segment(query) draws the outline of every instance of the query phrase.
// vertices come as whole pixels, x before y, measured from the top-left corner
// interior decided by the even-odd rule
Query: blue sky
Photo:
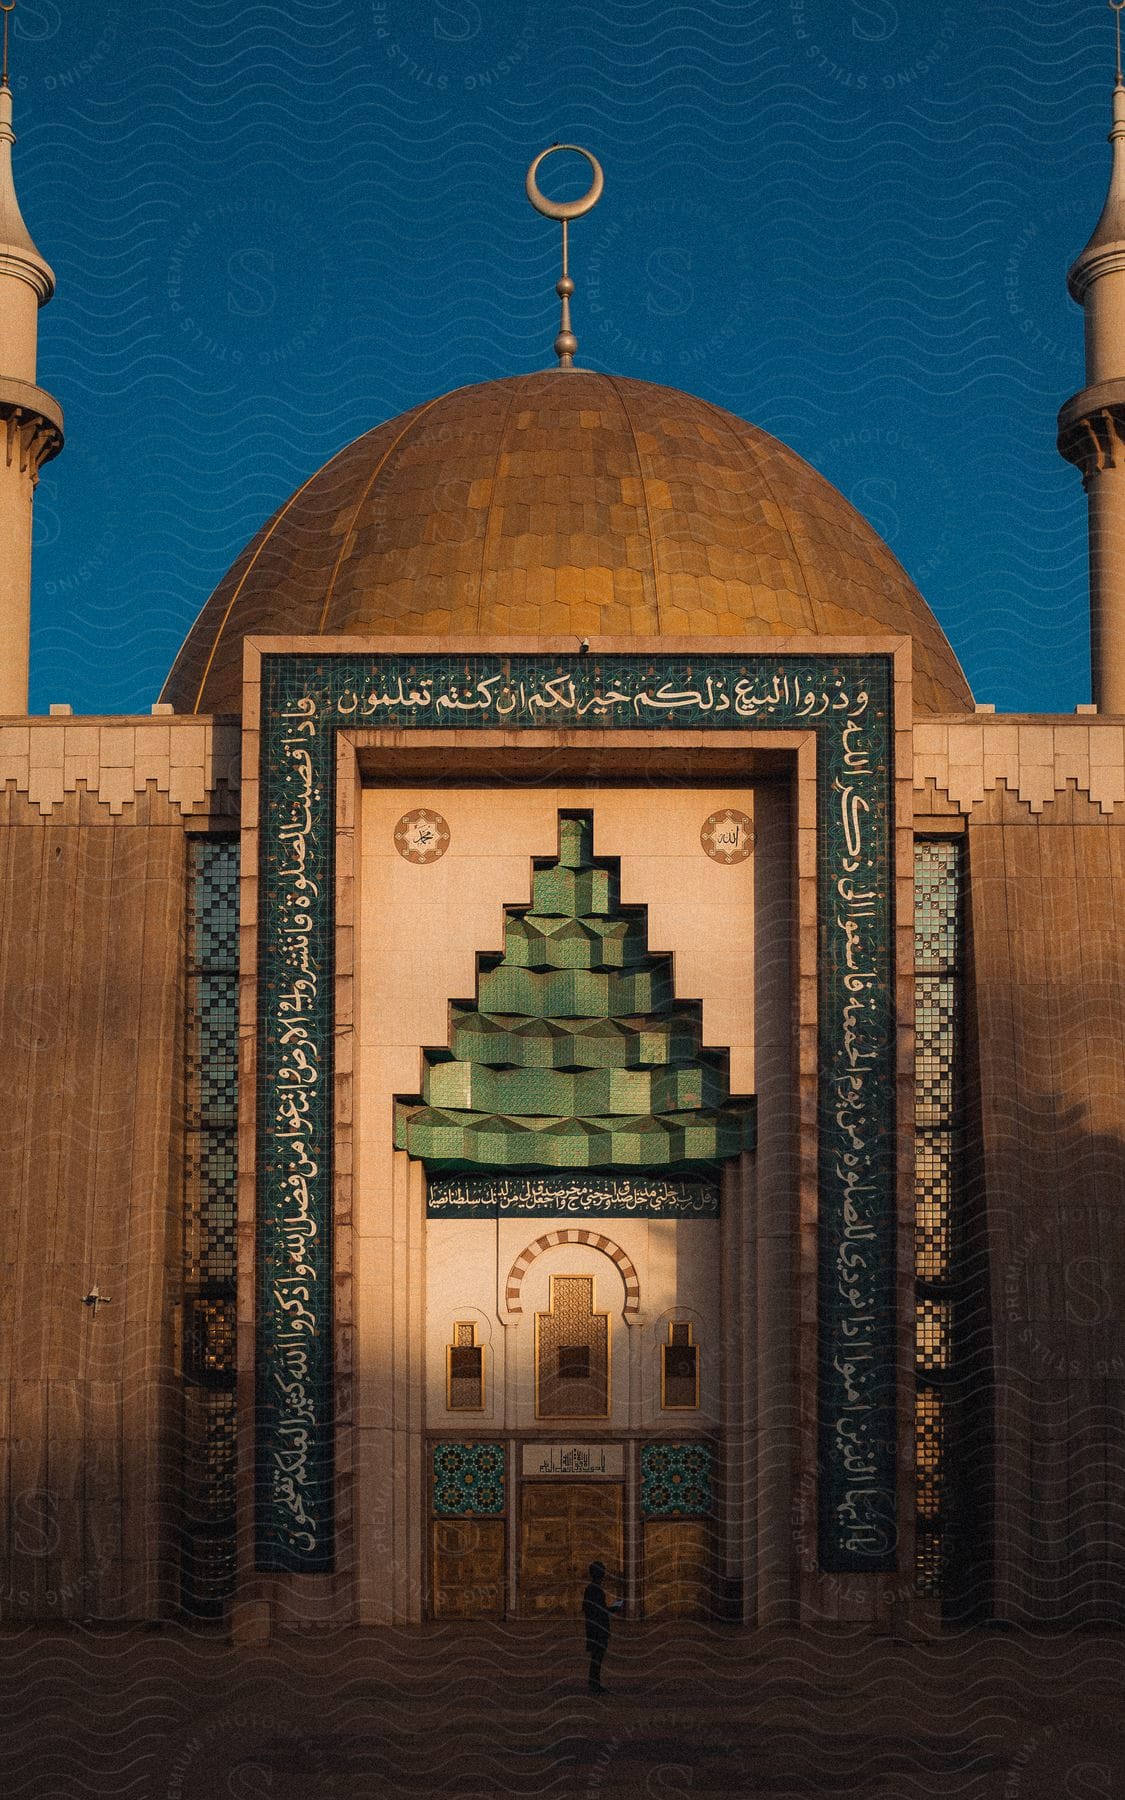
[[[41,320],[40,379],[66,409],[68,447],[39,484],[34,575],[31,709],[67,700],[79,711],[147,710],[195,613],[258,523],[343,442],[437,391],[547,365],[555,327],[557,230],[529,210],[522,182],[530,157],[553,140],[588,144],[606,167],[604,199],[571,234],[580,363],[692,390],[776,433],[838,485],[882,532],[936,610],[980,698],[1007,710],[1069,710],[1089,697],[1085,506],[1079,477],[1054,451],[1056,409],[1082,385],[1081,312],[1065,297],[1065,268],[1093,229],[1107,181],[1113,26],[1102,0],[920,5],[919,0],[572,1],[565,7],[468,0],[295,0],[287,3],[17,0],[12,47],[17,177],[25,216],[59,283]],[[548,184],[557,196],[585,177],[559,160]]]

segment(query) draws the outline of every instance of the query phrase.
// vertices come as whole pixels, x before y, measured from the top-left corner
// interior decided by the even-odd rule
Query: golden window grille
[[[476,1342],[476,1324],[471,1321],[459,1321],[454,1324],[452,1342],[446,1347],[446,1404],[449,1411],[483,1411],[485,1407],[485,1349]]]
[[[693,1325],[688,1321],[670,1321],[668,1327],[668,1341],[661,1346],[661,1407],[665,1410],[689,1410],[699,1408],[700,1366],[699,1347],[693,1342]]]
[[[581,1418],[608,1417],[610,1412],[610,1314],[595,1310],[595,1286],[593,1276],[552,1276],[549,1311],[536,1314],[535,1351],[535,1411],[538,1418]],[[586,1374],[579,1374],[578,1351],[586,1352],[581,1365]]]

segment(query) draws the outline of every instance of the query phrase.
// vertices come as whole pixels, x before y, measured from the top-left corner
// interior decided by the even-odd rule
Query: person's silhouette
[[[589,1564],[590,1580],[584,1591],[582,1606],[586,1629],[586,1647],[589,1658],[589,1692],[600,1695],[606,1691],[601,1684],[601,1667],[609,1644],[610,1615],[621,1611],[625,1602],[619,1600],[611,1606],[607,1602],[603,1582],[606,1574],[605,1567],[600,1561]]]

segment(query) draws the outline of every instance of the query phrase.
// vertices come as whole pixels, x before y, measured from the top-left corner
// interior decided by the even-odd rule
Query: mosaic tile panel
[[[640,1455],[641,1481],[641,1508],[643,1517],[695,1517],[709,1515],[714,1509],[713,1477],[714,1452],[708,1445],[651,1443],[642,1445]]]
[[[952,1287],[955,1270],[953,1234],[959,990],[959,916],[962,850],[958,840],[932,840],[915,845],[915,1259],[916,1284],[915,1357],[917,1380],[915,1431],[916,1546],[915,1581],[920,1592],[937,1598],[942,1595],[949,1556],[951,1523],[949,1447],[942,1380],[953,1369],[956,1341]]]
[[[238,1062],[238,1007],[237,976],[232,973],[197,973],[192,981],[193,1039],[189,1064],[189,1079],[199,1084],[195,1100],[200,1118],[210,1124],[237,1124]]]
[[[916,1065],[915,1116],[917,1125],[941,1124],[948,1120],[953,1103],[953,1062],[955,979],[952,974],[917,973],[915,984]]]
[[[920,1519],[928,1522],[937,1519],[942,1512],[943,1464],[943,1396],[936,1390],[920,1386],[916,1398],[916,1454],[918,1513]]]
[[[316,653],[262,659],[258,1191],[258,1563],[263,1568],[313,1572],[332,1568],[331,1313],[333,827],[336,730],[343,727],[612,731],[722,730],[805,729],[816,734],[818,766],[819,1026],[819,1285],[820,1557],[822,1567],[875,1573],[895,1566],[894,999],[891,927],[891,660],[886,655],[747,655],[558,657],[551,655]],[[543,1066],[567,1068],[544,1048]],[[454,1055],[473,1060],[455,1040]]]
[[[189,1281],[205,1287],[233,1285],[236,1272],[237,1198],[237,1146],[235,1134],[228,1126],[205,1126],[189,1132],[187,1151],[188,1217],[193,1222],[190,1234],[191,1256],[188,1272]]]
[[[918,1281],[938,1284],[949,1279],[951,1274],[951,1246],[950,1189],[952,1174],[952,1149],[948,1127],[935,1129],[916,1127],[915,1154],[915,1273]]]
[[[203,1295],[187,1296],[185,1300],[185,1331],[184,1367],[187,1378],[204,1383],[229,1385],[235,1371],[235,1340],[236,1326],[234,1296]]]
[[[211,1500],[219,1516],[232,1517],[236,1502],[236,1408],[234,1396],[229,1394],[209,1395],[206,1410],[206,1430],[204,1442],[207,1473]]]
[[[195,1614],[217,1615],[233,1590],[235,1551],[236,1416],[234,1403],[238,1058],[237,979],[239,948],[239,848],[236,838],[189,838],[188,954],[186,1028],[187,1094],[184,1235],[184,1528],[183,1592],[185,1605]]]
[[[959,843],[950,840],[940,841],[921,842],[916,846],[915,869],[915,952],[916,969],[942,973],[952,971],[957,961]]]
[[[916,1363],[919,1371],[930,1375],[947,1371],[950,1366],[951,1307],[949,1301],[923,1298],[918,1301],[916,1311]]]
[[[505,1510],[505,1446],[500,1443],[454,1443],[437,1444],[433,1451],[433,1510],[436,1515],[451,1517],[492,1516],[503,1514]]]
[[[191,960],[197,968],[237,972],[239,943],[239,846],[237,838],[196,839],[192,840],[193,885],[190,903]]]

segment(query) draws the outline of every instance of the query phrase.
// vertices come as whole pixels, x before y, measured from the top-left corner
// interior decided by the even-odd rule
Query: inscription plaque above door
[[[624,1470],[624,1448],[622,1444],[524,1443],[522,1450],[522,1473],[524,1478],[547,1479],[554,1478],[623,1480]]]

